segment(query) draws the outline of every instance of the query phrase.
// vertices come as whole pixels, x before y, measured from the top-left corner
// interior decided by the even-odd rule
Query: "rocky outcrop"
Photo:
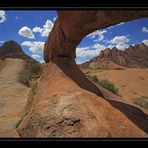
[[[84,68],[85,70],[85,68],[96,69],[111,70],[111,69],[118,70],[124,70],[126,67],[121,66],[113,62],[109,59],[105,58],[103,58],[97,59],[95,58],[93,59],[78,65],[80,68]]]
[[[80,71],[75,62],[75,49],[84,36],[93,31],[113,25],[119,23],[123,21],[128,21],[136,18],[148,16],[148,11],[141,11],[78,11],[58,11],[58,17],[54,25],[53,29],[50,33],[47,41],[45,45],[44,55],[45,61],[49,63],[44,67],[42,76],[40,78],[37,89],[32,106],[31,110],[28,114],[23,120],[17,130],[21,137],[143,137],[148,136],[122,113],[100,96],[103,96],[101,92],[97,87],[87,80],[84,74]]]
[[[34,97],[34,101],[32,105],[32,108],[30,112],[24,119],[21,123],[17,130],[21,138],[22,137],[143,137],[147,135],[133,123],[121,112],[115,108],[110,105],[106,100],[94,94],[79,87],[76,83],[63,73],[63,72],[55,63],[49,62],[51,63],[45,65],[43,71],[44,71],[39,81],[36,95]]]
[[[80,67],[85,68],[103,69],[124,69],[125,67],[132,68],[147,68],[148,66],[148,46],[143,43],[138,44],[133,46],[130,46],[126,49],[123,51],[119,50],[115,47],[111,49],[109,48],[104,49],[106,50],[102,50],[100,54],[96,57],[87,62],[84,63],[80,65]]]
[[[2,60],[8,58],[21,59],[25,61],[29,64],[37,63],[37,61],[33,59],[24,53],[21,47],[17,42],[13,41],[8,41],[4,43],[0,48],[0,59]]]
[[[95,11],[91,11],[85,10],[87,11],[58,11],[58,17],[55,23],[53,28],[48,37],[48,39],[45,44],[44,54],[44,58],[46,62],[52,61],[53,62],[57,64],[63,71],[63,72],[79,85],[82,88],[90,91],[100,96],[103,96],[96,86],[86,79],[85,75],[80,71],[75,62],[76,52],[75,54],[76,47],[86,35],[98,29],[100,29],[114,25],[124,21],[124,22],[132,20],[137,18],[148,17],[148,12],[147,10],[137,11],[109,10],[104,11],[102,10]]]

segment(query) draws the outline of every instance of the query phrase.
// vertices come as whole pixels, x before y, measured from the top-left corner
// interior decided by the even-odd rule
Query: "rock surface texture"
[[[147,135],[127,118],[124,114],[113,107],[104,99],[92,93],[81,88],[72,80],[66,75],[63,72],[56,64],[51,62],[45,66],[43,70],[44,72],[41,77],[39,83],[36,96],[33,102],[31,111],[24,119],[21,123],[17,130],[21,138],[22,137],[143,137]]]
[[[148,17],[148,11],[58,11],[58,17],[51,32],[50,33],[47,41],[45,44],[44,57],[46,62],[50,62],[44,67],[42,75],[39,82],[32,108],[28,115],[24,118],[17,130],[21,137],[143,137],[147,135],[122,113],[111,105],[104,99],[100,96],[103,96],[101,92],[97,87],[87,80],[84,74],[80,71],[75,62],[75,49],[85,35],[99,29],[114,25],[124,21],[129,21],[137,18],[144,17]]]

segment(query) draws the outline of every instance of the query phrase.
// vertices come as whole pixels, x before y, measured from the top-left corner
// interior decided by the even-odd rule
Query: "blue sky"
[[[10,40],[14,40],[20,44],[25,53],[39,61],[43,62],[43,57],[42,55],[43,51],[44,43],[47,39],[48,35],[52,28],[56,19],[57,15],[56,11],[51,10],[47,11],[48,10],[32,11],[26,10],[22,11],[18,10],[10,11],[6,11],[0,10],[0,46],[6,41]],[[116,47],[120,50],[124,50],[130,45],[139,44],[137,43],[144,42],[148,46],[148,18],[138,19],[133,21],[127,22],[123,22],[114,26],[109,27],[101,30],[98,30],[86,36],[81,42],[78,46],[76,52],[77,56],[76,60],[78,64],[86,61],[98,55],[99,55],[100,51],[106,48],[111,48]]]

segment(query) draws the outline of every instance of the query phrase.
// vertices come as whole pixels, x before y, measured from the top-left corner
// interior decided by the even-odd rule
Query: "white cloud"
[[[105,49],[107,47],[105,46],[97,43],[93,45],[92,48],[94,48],[99,51],[97,52],[101,52],[100,51]]]
[[[48,37],[49,32],[51,31],[53,26],[53,22],[51,20],[47,20],[44,26],[43,25],[43,30],[41,34],[42,37]]]
[[[102,35],[97,39],[93,41],[95,42],[99,42],[103,40],[104,39],[104,35]]]
[[[36,33],[37,32],[41,33],[43,31],[42,28],[38,27],[34,27],[32,31]]]
[[[143,40],[142,42],[146,45],[148,46],[148,40]]]
[[[88,47],[80,47],[76,48],[76,53],[77,57],[82,58],[91,58],[97,55],[98,55],[96,50],[90,50],[90,48]]]
[[[106,30],[100,31],[102,30],[97,30],[87,35],[87,37],[89,37],[93,39],[94,38],[97,36],[100,36],[107,32]]]
[[[43,53],[44,45],[45,42],[37,41],[39,42],[35,41],[33,42],[29,41],[26,41],[21,44],[21,45],[29,47],[29,49],[32,53],[36,53],[37,54],[38,53],[39,54]]]
[[[117,44],[116,47],[118,50],[124,50],[130,46],[127,44]]]
[[[19,30],[18,34],[19,32],[19,35],[32,39],[34,39],[35,38],[33,33],[30,28],[26,27],[28,26],[24,26]]]
[[[37,59],[37,58],[41,58],[41,55],[37,54],[32,54],[31,57]]]
[[[144,32],[148,33],[148,28],[147,27],[143,27],[142,30]]]
[[[98,38],[92,41],[97,42],[98,42],[103,40],[104,38],[104,33],[108,32],[105,30],[98,30],[96,31],[91,33],[86,36],[92,39],[96,38],[96,37]]]
[[[32,31],[36,33],[39,32],[40,33],[42,37],[48,37],[49,32],[52,30],[53,26],[53,22],[51,20],[47,20],[44,26],[43,24],[43,27],[34,27]]]
[[[129,42],[129,39],[125,36],[117,36],[112,39],[113,40],[108,41],[109,43],[116,44],[124,44],[125,42]]]
[[[95,44],[90,48],[91,47],[80,47],[76,48],[76,53],[77,57],[82,58],[92,58],[100,54],[101,50],[103,50],[107,47],[105,46],[97,43]]]
[[[0,23],[2,23],[6,21],[6,16],[5,11],[1,10],[0,11]]]

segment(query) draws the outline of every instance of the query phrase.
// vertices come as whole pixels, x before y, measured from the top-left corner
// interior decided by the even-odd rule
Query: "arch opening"
[[[64,73],[74,81],[82,88],[94,93],[102,97],[103,97],[103,95],[99,89],[91,82],[90,82],[80,70],[77,65],[75,61],[76,55],[76,48],[77,46],[85,36],[92,32],[96,30],[101,29],[124,22],[130,21],[135,19],[140,18],[148,17],[148,11],[139,10],[135,11],[131,10],[132,11],[122,10],[101,10],[91,11],[85,10],[87,11],[57,11],[58,15],[58,17],[51,32],[50,33],[44,47],[44,59],[47,64],[50,60],[56,64],[62,69]]]

